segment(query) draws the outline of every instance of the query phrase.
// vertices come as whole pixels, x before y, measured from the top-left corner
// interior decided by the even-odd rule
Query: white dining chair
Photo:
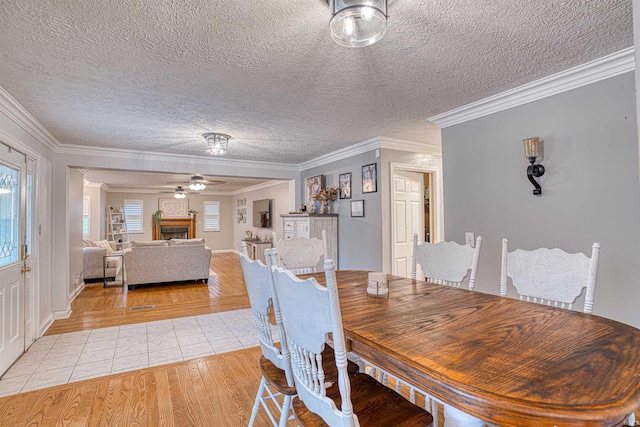
[[[272,233],[272,239],[274,247],[278,252],[278,265],[291,271],[295,274],[307,274],[317,272],[320,264],[328,258],[328,248],[326,231],[322,229],[322,239],[314,238],[308,239],[300,237],[289,239],[278,240],[275,232]]]
[[[411,278],[416,280],[417,272],[417,266],[420,265],[427,281],[448,286],[459,287],[469,272],[471,272],[468,286],[469,290],[474,290],[475,286],[476,275],[482,240],[481,236],[477,236],[475,249],[468,245],[461,245],[452,241],[433,244],[428,243],[418,244],[418,234],[414,234],[413,243],[413,258]]]
[[[285,334],[277,302],[272,299],[273,278],[270,268],[259,261],[252,261],[247,254],[246,245],[243,241],[240,261],[243,274],[262,352],[259,362],[262,374],[261,382],[254,403],[249,423],[249,427],[253,426],[261,405],[265,410],[272,423],[276,427],[284,427],[290,417],[291,407],[291,401],[296,392],[287,344],[284,338]],[[273,309],[279,336],[280,347],[276,346],[269,318],[269,312]],[[270,399],[278,411],[274,414],[267,403]]]
[[[323,287],[313,278],[300,280],[289,271],[282,268],[274,269],[274,279],[285,328],[287,332],[286,340],[291,353],[291,359],[298,397],[294,398],[293,404],[296,420],[301,427],[326,425],[330,427],[381,426],[432,426],[433,419],[429,413],[412,404],[397,393],[384,386],[368,375],[359,373],[349,375],[347,371],[346,347],[333,260],[325,260],[324,264],[327,287]],[[322,366],[323,352],[329,332],[332,336],[338,375],[335,381],[327,381]]]
[[[573,309],[573,305],[586,287],[583,312],[592,314],[600,247],[599,243],[593,243],[592,248],[591,259],[582,253],[570,254],[558,248],[551,249],[541,248],[530,251],[519,249],[509,253],[508,246],[508,239],[504,238],[502,242],[502,263],[500,289],[500,296],[507,296],[507,285],[509,276],[522,301],[523,300],[564,308]]]

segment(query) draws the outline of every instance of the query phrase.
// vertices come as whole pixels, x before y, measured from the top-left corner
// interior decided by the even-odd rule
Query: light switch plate
[[[475,239],[474,232],[465,232],[465,244],[470,245],[468,246],[474,247],[474,243]]]

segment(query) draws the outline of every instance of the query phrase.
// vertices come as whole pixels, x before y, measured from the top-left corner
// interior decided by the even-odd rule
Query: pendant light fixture
[[[178,186],[176,188],[175,187],[174,198],[178,199],[182,199],[186,197],[186,193],[185,195],[184,190],[182,187],[183,186]]]
[[[327,0],[332,16],[330,23],[330,28],[332,39],[340,45],[348,47],[362,47],[370,45],[381,39],[384,35],[386,31],[387,9],[387,0]]]
[[[207,141],[207,145],[205,151],[209,154],[217,156],[227,155],[228,142],[231,138],[231,136],[225,134],[213,132],[209,132],[202,135],[205,139]]]

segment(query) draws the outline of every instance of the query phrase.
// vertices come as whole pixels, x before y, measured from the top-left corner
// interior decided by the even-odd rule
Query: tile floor
[[[0,397],[82,380],[232,351],[259,345],[251,310],[241,310],[90,330],[47,336],[38,339],[20,359],[7,372],[0,380]],[[277,328],[273,326],[275,338]]]

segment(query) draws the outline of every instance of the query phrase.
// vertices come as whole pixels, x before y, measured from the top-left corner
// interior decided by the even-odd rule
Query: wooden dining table
[[[640,330],[603,317],[482,293],[389,275],[389,293],[386,299],[367,295],[367,271],[337,271],[337,278],[344,331],[351,351],[404,381],[425,391],[453,408],[478,419],[503,426],[620,426],[628,415],[640,406]],[[449,419],[445,411],[445,425],[464,425],[463,421]],[[324,285],[324,274],[312,275]]]

